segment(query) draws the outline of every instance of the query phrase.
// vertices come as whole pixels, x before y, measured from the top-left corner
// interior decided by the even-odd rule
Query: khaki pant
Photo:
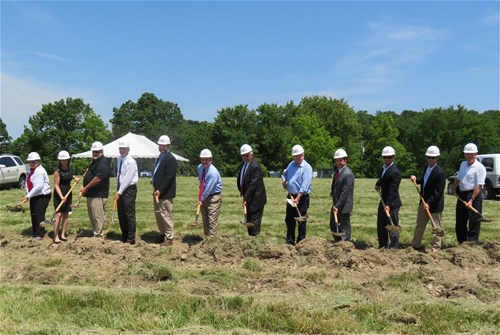
[[[427,212],[425,211],[424,204],[420,203],[417,214],[416,225],[412,242],[412,247],[416,249],[421,248],[422,244],[423,235],[425,231],[427,223],[429,222],[429,218]],[[442,213],[431,213],[432,217],[437,229],[442,229],[441,223]],[[431,244],[433,248],[440,249],[441,247],[441,242],[442,238],[440,236],[436,236],[433,232]]]
[[[204,200],[200,209],[202,217],[204,232],[206,236],[216,235],[217,231],[217,227],[220,210],[221,208],[222,198],[220,194],[209,196]]]
[[[165,236],[165,239],[169,240],[173,240],[174,236],[174,223],[172,214],[173,210],[173,199],[160,199],[158,204],[154,198],[153,200],[156,220],[159,231],[162,236]]]
[[[102,234],[102,230],[104,226],[105,222],[105,206],[108,198],[87,198],[87,205],[88,215],[93,229],[94,235],[98,235]]]

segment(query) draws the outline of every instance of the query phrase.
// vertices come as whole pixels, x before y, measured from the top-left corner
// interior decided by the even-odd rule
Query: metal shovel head
[[[344,232],[332,232],[332,235],[335,237],[339,237],[344,236],[347,234]]]
[[[192,228],[197,228],[199,226],[198,221],[198,213],[195,217],[195,220],[189,224],[189,227]]]
[[[11,206],[8,205],[6,206],[7,210],[8,210],[12,212],[23,212],[24,214],[25,210],[23,206],[18,204],[19,205]]]
[[[401,231],[401,227],[400,226],[392,225],[386,225],[385,228],[390,232],[399,232]]]
[[[244,223],[242,222],[243,225],[248,228],[254,227],[254,223],[250,222],[244,222]]]

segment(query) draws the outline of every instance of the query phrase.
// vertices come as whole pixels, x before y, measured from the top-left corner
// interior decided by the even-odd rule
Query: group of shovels
[[[247,209],[246,204],[244,207],[243,205],[244,216],[243,220],[238,221],[244,226],[248,228],[250,228],[254,226],[254,223],[248,221],[247,218]],[[195,229],[193,228],[197,228],[200,226],[198,222],[198,218],[200,213],[201,206],[202,205],[198,204],[196,213],[194,221],[190,222],[189,227]]]

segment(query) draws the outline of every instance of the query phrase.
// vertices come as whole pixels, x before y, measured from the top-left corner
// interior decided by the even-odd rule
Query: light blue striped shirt
[[[313,175],[312,167],[304,159],[301,164],[297,165],[294,160],[290,163],[284,172],[282,177],[287,183],[288,192],[292,194],[296,194],[301,193],[306,194],[310,194],[312,190],[312,173]]]
[[[221,192],[222,188],[222,180],[218,171],[216,167],[210,164],[205,174],[205,180],[204,191],[201,197],[201,201],[203,201],[210,195]],[[204,168],[202,164],[199,164],[198,169],[198,179],[201,186],[201,178]]]

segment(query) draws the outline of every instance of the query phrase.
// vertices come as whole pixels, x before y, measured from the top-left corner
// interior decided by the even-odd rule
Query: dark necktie
[[[120,180],[122,167],[123,163],[123,159],[120,159],[119,170],[118,169],[117,185],[117,190],[119,190],[120,186]]]

